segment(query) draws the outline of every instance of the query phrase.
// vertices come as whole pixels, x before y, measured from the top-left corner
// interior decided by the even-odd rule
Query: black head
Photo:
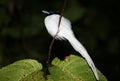
[[[46,10],[42,10],[42,14],[43,13],[47,15],[57,14],[61,14],[60,13],[59,11],[54,11],[48,10],[50,11]]]

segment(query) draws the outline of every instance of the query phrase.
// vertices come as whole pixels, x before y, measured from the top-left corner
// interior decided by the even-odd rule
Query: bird
[[[69,20],[66,18],[62,16],[61,19],[60,25],[58,28],[59,21],[61,14],[60,16],[59,12],[55,13],[51,11],[42,10],[42,11],[44,14],[48,14],[47,15],[44,20],[44,23],[47,30],[49,34],[53,37],[55,37],[55,39],[64,40],[68,40],[71,45],[77,52],[81,54],[82,57],[86,60],[88,64],[91,68],[97,80],[99,80],[99,78],[95,65],[93,61],[89,55],[87,51],[83,45],[78,41],[74,34],[72,30],[72,28],[70,20]]]

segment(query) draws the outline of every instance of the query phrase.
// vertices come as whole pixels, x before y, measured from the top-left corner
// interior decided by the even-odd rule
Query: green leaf
[[[47,81],[96,81],[96,78],[95,78],[93,73],[91,69],[88,65],[84,59],[74,55],[70,55],[65,58],[65,60],[61,61],[60,59],[56,58],[52,61],[52,65],[54,66],[50,67],[49,66],[50,75],[47,76]],[[45,81],[45,77],[44,79],[43,74],[41,70],[42,70],[42,65],[35,60],[29,59],[25,59],[27,60],[21,60],[0,69],[0,81]],[[99,70],[98,72],[100,79],[100,81],[107,81],[107,80],[102,73],[101,74]]]
[[[88,65],[84,59],[74,55],[70,55],[69,57],[66,57],[64,61],[59,60],[61,59],[55,58],[52,62],[52,64],[53,66],[49,68],[50,74],[48,77],[48,81],[96,81],[96,79],[91,69]],[[100,81],[107,81],[107,80],[98,70],[99,78],[100,76]]]
[[[2,68],[1,70],[0,68],[0,81],[42,81],[40,80],[44,81],[42,72],[40,70],[42,69],[42,65],[35,60],[29,59],[24,60],[18,61],[14,63]]]

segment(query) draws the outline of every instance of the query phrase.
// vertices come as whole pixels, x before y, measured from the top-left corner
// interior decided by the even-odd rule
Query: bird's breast
[[[46,28],[50,35],[52,35],[54,37],[56,34],[58,30],[58,25],[57,27],[58,21],[57,19],[56,21],[54,20],[50,17],[51,18],[47,17],[45,20],[45,22]]]
[[[45,19],[45,22],[46,28],[50,35],[52,35],[54,37],[56,34],[58,32],[57,36],[61,38],[66,37],[64,36],[72,34],[71,25],[70,21],[67,19],[63,17],[61,18],[60,27],[58,27],[60,15],[49,15],[51,16],[47,16]],[[58,30],[58,28],[59,29],[59,33]]]

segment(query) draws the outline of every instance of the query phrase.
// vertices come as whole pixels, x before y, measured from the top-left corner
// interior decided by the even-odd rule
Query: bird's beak
[[[51,14],[50,13],[50,12],[46,10],[42,10],[42,14],[43,13],[47,15]]]

